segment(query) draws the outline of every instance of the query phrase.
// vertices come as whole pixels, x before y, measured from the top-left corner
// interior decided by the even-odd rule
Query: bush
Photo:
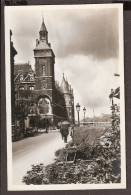
[[[32,184],[37,185],[41,185],[42,183],[42,182],[44,175],[44,168],[42,163],[38,165],[32,165],[32,170],[31,171],[27,171],[27,175],[23,177],[23,178],[22,182],[27,184],[28,185]]]
[[[54,163],[45,167],[41,164],[40,165],[32,166],[32,170],[28,172],[26,176],[23,178],[23,182],[27,184],[27,185],[32,184],[36,185],[45,184],[57,184],[86,183],[90,184],[101,183],[120,183],[121,177],[120,170],[121,172],[120,163],[121,165],[120,156],[120,129],[118,128],[119,124],[114,127],[114,123],[111,131],[109,128],[103,130],[93,127],[88,129],[84,129],[80,130],[79,128],[75,130],[75,134],[74,143],[70,142],[65,148],[58,150],[55,154],[57,158]],[[72,154],[74,153],[76,154],[74,162],[70,161],[68,163],[67,158],[68,154]],[[111,133],[106,133],[104,137],[98,138],[106,131]],[[105,137],[106,141],[102,142]],[[99,134],[96,134],[98,130]]]

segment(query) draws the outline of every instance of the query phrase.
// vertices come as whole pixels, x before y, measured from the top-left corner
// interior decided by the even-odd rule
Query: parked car
[[[30,136],[34,136],[36,132],[37,134],[38,130],[36,127],[27,127],[29,128],[25,128],[24,134],[26,137]]]

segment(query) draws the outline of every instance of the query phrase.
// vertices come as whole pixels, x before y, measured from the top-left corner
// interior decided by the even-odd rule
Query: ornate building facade
[[[74,124],[74,99],[73,90],[69,84],[65,79],[64,74],[62,79],[61,86],[55,80],[54,63],[55,65],[55,56],[53,50],[51,49],[51,45],[48,41],[48,32],[43,19],[39,34],[39,39],[36,40],[36,46],[34,50],[35,66],[35,71],[32,70],[31,65],[27,64],[18,64],[14,66],[14,80],[16,95],[16,104],[19,104],[20,101],[25,102],[24,107],[26,104],[26,109],[28,113],[26,119],[26,121],[28,124],[30,116],[38,115],[42,118],[49,118],[55,126],[59,122],[63,120],[67,120]]]

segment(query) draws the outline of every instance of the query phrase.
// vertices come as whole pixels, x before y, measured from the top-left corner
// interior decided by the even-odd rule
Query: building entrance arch
[[[37,101],[37,113],[41,115],[48,115],[52,114],[51,101],[49,97],[45,95],[46,96],[40,96]]]

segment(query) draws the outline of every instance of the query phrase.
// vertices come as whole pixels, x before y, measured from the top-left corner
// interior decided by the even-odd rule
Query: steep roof
[[[68,83],[65,79],[65,78],[63,73],[62,83],[61,81],[61,86],[60,86],[64,94],[65,93],[69,93],[70,92],[69,89]]]
[[[49,49],[51,49],[47,43],[43,41],[39,41],[41,42],[36,46],[35,50]]]
[[[17,72],[22,71],[24,73],[26,73],[32,70],[33,71],[31,67],[32,66],[27,63],[24,64],[15,64],[14,67],[14,73],[19,73]]]

